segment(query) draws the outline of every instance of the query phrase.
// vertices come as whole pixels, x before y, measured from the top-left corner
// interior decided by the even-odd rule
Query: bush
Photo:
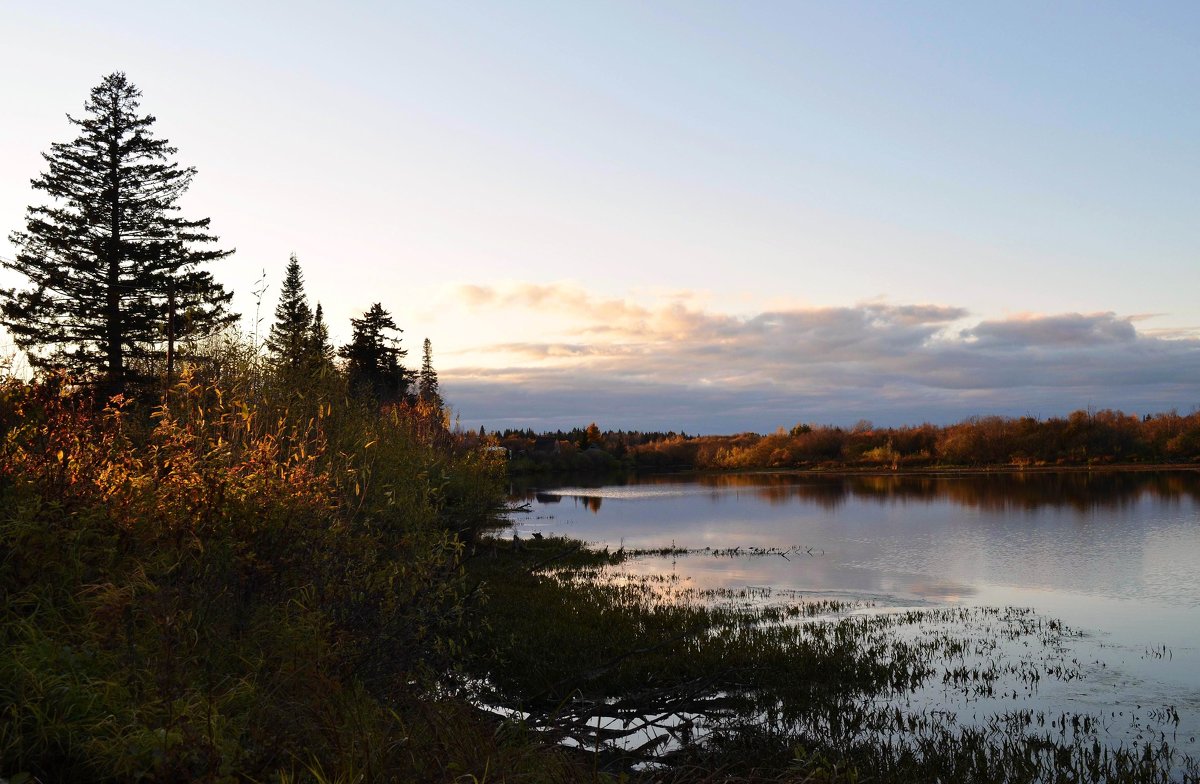
[[[503,465],[463,448],[423,410],[402,407],[383,412],[346,396],[335,379],[326,379],[320,395],[274,391],[270,382],[222,384],[190,374],[151,411],[117,398],[101,411],[64,379],[0,383],[0,776],[26,771],[46,780],[235,780],[294,771],[359,771],[370,780],[400,776],[423,758],[404,743],[406,718],[454,665],[464,614],[460,535],[484,526],[502,502]]]

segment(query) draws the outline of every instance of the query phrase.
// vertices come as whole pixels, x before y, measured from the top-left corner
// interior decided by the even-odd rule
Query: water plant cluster
[[[1160,706],[1120,717],[1052,709],[1037,699],[1051,683],[1065,685],[1085,676],[1094,663],[1081,660],[1072,642],[1080,635],[1058,621],[1019,607],[936,607],[898,609],[763,589],[696,590],[675,576],[626,570],[631,554],[591,550],[556,536],[519,544],[499,540],[493,553],[469,565],[470,573],[490,586],[486,633],[477,639],[475,698],[545,738],[594,754],[599,767],[670,781],[716,780],[945,781],[1196,781],[1196,763],[1176,748],[1174,707]]]

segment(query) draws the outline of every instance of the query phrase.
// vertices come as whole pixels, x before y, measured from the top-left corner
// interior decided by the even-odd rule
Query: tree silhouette
[[[376,303],[360,318],[351,320],[353,333],[351,342],[340,349],[339,355],[347,361],[346,371],[350,387],[359,393],[371,395],[380,403],[399,402],[407,397],[410,380],[410,374],[399,362],[408,353],[399,347],[400,338],[388,336],[389,332],[402,333],[390,315],[380,303]]]
[[[277,367],[295,369],[302,368],[309,364],[313,314],[309,307],[304,291],[303,276],[297,257],[291,254],[279,300],[275,310],[275,319],[265,343]]]
[[[422,363],[418,378],[418,396],[420,400],[440,408],[444,405],[440,392],[438,377],[437,373],[433,366],[431,341],[426,337],[423,344],[423,354]]]
[[[153,115],[138,115],[140,91],[120,72],[108,75],[91,92],[82,119],[67,117],[81,132],[72,142],[54,143],[44,156],[49,168],[31,184],[54,200],[52,204],[28,207],[26,229],[9,235],[18,252],[16,259],[0,263],[26,276],[32,287],[0,291],[0,317],[35,368],[63,367],[86,379],[99,377],[104,397],[122,392],[129,380],[145,380],[147,367],[165,356],[169,373],[179,338],[212,333],[236,319],[226,311],[231,296],[200,265],[233,253],[210,247],[218,239],[209,233],[209,219],[187,220],[179,216],[177,203],[197,172],[169,160],[178,150],[152,134]]]
[[[329,341],[328,327],[324,320],[322,306],[318,301],[311,325],[308,330],[306,351],[313,365],[318,369],[331,366],[334,358],[334,350]]]

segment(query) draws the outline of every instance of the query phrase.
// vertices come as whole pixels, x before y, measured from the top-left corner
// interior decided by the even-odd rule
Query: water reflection
[[[1165,500],[1200,502],[1200,471],[1117,471],[1100,470],[1065,472],[1010,472],[990,474],[899,475],[881,474],[822,476],[787,474],[723,474],[701,475],[683,480],[677,475],[618,477],[596,484],[581,482],[555,492],[588,498],[595,503],[607,495],[629,497],[654,487],[676,488],[682,483],[710,490],[710,498],[715,502],[727,491],[748,492],[771,504],[788,504],[798,500],[815,503],[826,509],[837,509],[853,499],[890,503],[898,501],[932,502],[947,501],[961,506],[998,511],[1034,510],[1047,506],[1085,511],[1097,508],[1122,509],[1146,495]],[[553,495],[527,488],[513,487],[514,497],[529,500]],[[589,494],[589,490],[603,490],[605,495]],[[612,492],[622,489],[635,491],[631,493]]]
[[[772,587],[814,596],[868,600],[881,609],[912,605],[1027,606],[1085,633],[1073,641],[1070,655],[1087,671],[1085,682],[1043,687],[1036,704],[1052,709],[1083,709],[1115,714],[1124,708],[1175,706],[1184,716],[1178,730],[1192,753],[1200,733],[1200,537],[1200,472],[1146,472],[911,476],[890,475],[823,477],[775,474],[645,478],[602,485],[519,490],[515,497],[531,503],[531,514],[514,521],[522,532],[560,533],[615,548],[689,548],[701,551],[678,557],[638,558],[621,567],[632,574],[675,574],[683,585],[701,588]],[[788,556],[718,557],[702,552],[707,549],[800,547]],[[971,710],[1010,710],[1035,704],[1014,698],[970,705]]]
[[[616,547],[653,548],[813,547],[824,555],[792,562],[779,558],[739,560],[736,564],[689,559],[688,574],[704,588],[752,583],[815,591],[838,591],[941,603],[972,595],[983,585],[1069,591],[1085,595],[1200,607],[1200,473],[1147,471],[915,476],[884,475],[821,477],[779,474],[650,477],[597,487],[542,488],[517,491],[516,498],[542,507],[542,516],[525,524]],[[662,569],[662,563],[646,563],[648,569]]]

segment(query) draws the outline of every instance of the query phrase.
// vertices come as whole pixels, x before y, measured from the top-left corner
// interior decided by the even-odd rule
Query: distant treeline
[[[974,417],[955,424],[878,428],[865,421],[851,428],[801,424],[769,434],[746,433],[724,436],[692,436],[670,432],[602,431],[596,426],[539,434],[528,431],[508,431],[494,434],[498,444],[509,450],[515,472],[587,470],[601,468],[684,469],[710,470],[975,467],[1039,467],[1200,462],[1200,412],[1183,415],[1173,412],[1139,416],[1111,410],[1079,410],[1065,417],[1042,418]]]

